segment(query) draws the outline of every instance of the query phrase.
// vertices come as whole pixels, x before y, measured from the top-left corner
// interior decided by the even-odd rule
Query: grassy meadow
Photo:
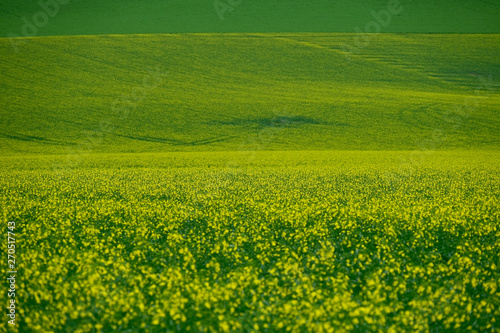
[[[142,152],[224,150],[371,150],[444,149],[495,149],[499,147],[500,109],[498,90],[500,35],[439,35],[383,34],[370,37],[366,45],[355,50],[357,34],[165,34],[160,35],[83,36],[79,37],[40,37],[26,40],[19,48],[20,52],[3,52],[0,93],[0,146],[4,154],[79,154],[83,152]],[[7,49],[9,39],[0,39]]]
[[[270,33],[248,32],[62,36],[10,39],[0,37],[0,198],[3,222],[16,221],[17,325],[7,329],[20,332],[499,332],[500,304],[500,177],[500,96],[498,92],[500,34],[438,34]],[[8,302],[2,290],[0,303]]]

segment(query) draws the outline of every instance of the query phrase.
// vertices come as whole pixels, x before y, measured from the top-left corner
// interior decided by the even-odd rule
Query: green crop
[[[27,37],[34,34],[38,36],[107,34],[190,33],[219,32],[355,32],[357,27],[364,32],[367,23],[371,21],[382,21],[381,32],[460,33],[500,33],[500,26],[498,21],[499,7],[498,2],[491,0],[478,0],[470,1],[442,0],[438,2],[431,0],[414,1],[410,0],[357,0],[355,4],[349,0],[282,1],[254,0],[215,0],[211,1],[187,0],[182,2],[171,0],[150,0],[146,3],[140,0],[128,0],[126,4],[118,0],[101,1],[97,0],[51,0],[31,1],[3,0],[0,4],[0,36],[17,35]],[[389,7],[399,9],[388,18],[377,19],[377,14]],[[43,14],[35,15],[40,12],[48,12],[48,17],[44,21]]]
[[[0,39],[2,58],[0,80],[8,83],[0,86],[0,114],[2,122],[0,149],[3,154],[76,154],[100,152],[143,152],[229,150],[321,150],[498,149],[500,142],[498,79],[500,75],[498,63],[499,35],[445,35],[381,34],[370,37],[368,45],[351,50],[347,45],[355,46],[356,34],[196,34],[45,37],[26,39],[17,53],[9,51],[9,39]]]

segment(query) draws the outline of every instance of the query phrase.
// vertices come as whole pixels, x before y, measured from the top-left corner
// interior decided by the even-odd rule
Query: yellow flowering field
[[[134,154],[122,155],[98,154],[87,156],[70,169],[58,169],[65,156],[11,157],[1,159],[0,187],[4,222],[16,221],[18,281],[17,299],[19,316],[15,330],[22,332],[422,332],[498,332],[500,327],[500,192],[499,155],[495,152],[435,152],[420,156],[419,162],[403,163],[412,152],[229,152]]]

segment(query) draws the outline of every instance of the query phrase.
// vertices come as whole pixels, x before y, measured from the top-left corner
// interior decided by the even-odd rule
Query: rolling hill
[[[0,99],[1,124],[0,141],[2,154],[64,153],[68,151],[123,152],[218,150],[346,150],[459,149],[498,149],[500,142],[498,79],[500,72],[498,61],[499,35],[442,35],[392,34],[367,35],[290,33],[286,34],[178,34],[75,36],[45,37],[19,39],[18,52],[2,51]],[[10,40],[1,38],[2,50],[9,49]]]

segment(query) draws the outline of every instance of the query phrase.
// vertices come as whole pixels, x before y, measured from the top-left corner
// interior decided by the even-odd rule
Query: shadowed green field
[[[38,1],[3,0],[0,4],[0,36],[8,36],[12,34],[23,36],[23,29],[27,21],[34,26],[24,32],[38,36],[149,33],[222,32],[356,32],[357,27],[364,32],[368,23],[376,19],[372,12],[378,13],[393,7],[393,12],[388,19],[382,18],[381,32],[459,33],[500,33],[500,6],[497,0],[476,0],[472,1],[452,0],[435,1],[431,0],[360,0],[356,1],[344,0],[320,0],[310,1],[290,0],[286,1],[270,0],[217,0],[211,1],[189,0],[180,1],[166,0],[130,0],[126,2],[115,0],[102,1],[96,0],[57,0],[68,3],[55,5],[53,0],[42,0],[48,9],[50,15],[45,23],[38,13],[43,10]],[[39,24],[35,27],[33,15]]]
[[[498,63],[500,35],[434,35],[390,34],[365,36],[366,40],[355,34],[302,34],[203,34],[46,37],[19,40],[19,53],[5,51],[10,43],[8,39],[0,39],[3,45],[0,78],[0,151],[4,154],[118,152],[209,150],[352,150],[457,149],[498,149],[500,132],[498,82],[500,67]]]

